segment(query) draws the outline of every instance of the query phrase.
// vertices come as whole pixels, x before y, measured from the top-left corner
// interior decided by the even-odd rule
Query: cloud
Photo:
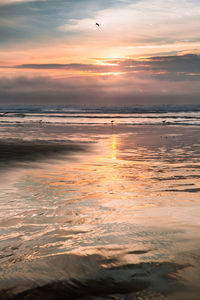
[[[105,51],[107,49],[108,54],[115,52],[126,53],[131,50],[126,47],[131,47],[134,52],[134,47],[143,46],[148,47],[152,45],[167,45],[172,44],[183,43],[182,50],[190,44],[198,41],[200,37],[200,25],[199,21],[200,15],[200,3],[194,0],[189,1],[187,0],[151,0],[124,1],[104,0],[95,1],[89,0],[54,0],[39,0],[31,1],[3,0],[4,5],[0,8],[1,46],[5,46],[9,44],[16,45],[20,42],[29,42],[40,43],[38,47],[49,43],[49,45],[55,44],[59,47],[61,42],[67,47],[74,44],[74,48],[81,47],[88,50],[87,53],[91,51]],[[95,26],[97,20],[100,24],[100,29]],[[5,24],[6,20],[13,24]]]
[[[14,3],[20,3],[27,2],[42,1],[40,0],[1,0],[0,5],[0,6],[13,4]],[[47,0],[42,0],[45,1]]]
[[[72,35],[61,31],[58,28],[65,24],[70,18],[80,18],[90,17],[103,8],[118,5],[122,1],[104,0],[95,1],[89,0],[53,0],[0,0],[0,26],[4,25],[1,29],[1,45],[16,44],[20,41],[35,41],[39,40],[41,43],[41,37],[46,41],[52,40],[56,41],[60,38],[69,36],[71,40]],[[9,24],[5,23],[9,22]]]
[[[109,72],[116,72],[120,69],[116,66],[104,65],[90,64],[86,64],[75,63],[71,64],[21,64],[23,65],[14,66],[14,68],[21,69],[27,69],[50,70],[54,69],[58,70],[72,70],[90,72],[96,73]]]
[[[192,54],[187,54],[185,55],[175,56],[171,56],[149,57],[142,61],[137,61],[129,59],[122,62],[126,69],[131,68],[136,71],[144,72],[149,73],[154,77],[156,77],[158,81],[163,79],[171,81],[176,80],[181,80],[179,81],[188,80],[200,80],[200,55]]]
[[[168,43],[173,43],[179,41],[192,41],[199,38],[200,26],[199,20],[200,16],[200,6],[197,2],[181,0],[177,1],[167,0],[155,0],[151,1],[147,0],[140,0],[142,1],[129,2],[120,7],[110,8],[98,11],[92,18],[70,18],[67,23],[59,28],[68,32],[79,32],[89,36],[93,35],[102,40],[106,40],[110,36],[111,41],[123,44],[131,44],[135,45],[148,42],[153,43],[157,43],[161,42]],[[94,31],[93,25],[97,19],[100,24],[101,33]]]
[[[78,63],[64,64],[25,64],[13,66],[6,67],[9,68],[36,70],[60,70],[68,72],[68,71],[85,72],[86,76],[88,73],[93,74],[121,74],[125,76],[136,76],[142,78],[142,77],[155,78],[159,81],[160,80],[176,81],[193,80],[200,80],[200,55],[194,54],[184,54],[186,55],[172,56],[160,56],[150,57],[143,59],[121,59],[111,60],[101,59],[101,64],[82,64]],[[0,68],[5,68],[5,66],[0,66]]]
[[[164,79],[159,81],[153,76],[132,74],[132,76],[122,75],[121,77],[106,75],[108,76],[84,77],[76,76],[69,78],[55,79],[48,77],[34,77],[30,78],[26,77],[6,78],[0,78],[0,104],[51,104],[56,103],[60,104],[105,105],[119,105],[123,103],[123,105],[146,104],[198,104],[200,95],[199,81],[192,81],[188,80],[182,81],[171,81]]]

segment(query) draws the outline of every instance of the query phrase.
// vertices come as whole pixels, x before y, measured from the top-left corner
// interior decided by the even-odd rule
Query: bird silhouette
[[[96,22],[96,26],[100,26],[99,23]]]

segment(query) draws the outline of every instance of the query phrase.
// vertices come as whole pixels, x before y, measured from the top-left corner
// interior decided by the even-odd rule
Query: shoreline
[[[143,297],[157,299],[164,297],[171,300],[184,299],[196,300],[194,295],[200,293],[198,281],[200,277],[199,252],[199,174],[200,140],[199,127],[143,126],[53,126],[49,125],[42,127],[33,126],[23,127],[17,126],[7,133],[0,131],[0,148],[5,152],[2,160],[6,167],[10,158],[10,170],[14,172],[2,173],[2,182],[0,192],[1,218],[0,229],[2,237],[0,251],[1,268],[0,273],[1,282],[0,295],[1,300],[58,300],[68,296],[69,300],[132,299],[139,299]]]

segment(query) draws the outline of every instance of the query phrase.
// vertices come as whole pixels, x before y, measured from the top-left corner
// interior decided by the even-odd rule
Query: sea
[[[118,124],[131,125],[158,125],[166,122],[171,125],[200,125],[200,105],[180,106],[171,106],[167,105],[157,106],[144,106],[112,107],[114,106],[103,107],[63,106],[58,106],[16,106],[0,107],[0,124],[11,124],[13,123],[22,124],[42,122],[48,124],[52,123],[55,124],[106,124],[112,121],[112,120]]]
[[[164,105],[160,106],[98,107],[56,105],[20,106],[0,106],[0,300],[55,300],[59,299],[82,300],[200,300],[200,105]]]

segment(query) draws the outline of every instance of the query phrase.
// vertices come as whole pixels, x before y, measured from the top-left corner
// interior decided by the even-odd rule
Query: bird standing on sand
[[[99,23],[95,22],[97,23],[95,25],[99,27],[100,27]]]

